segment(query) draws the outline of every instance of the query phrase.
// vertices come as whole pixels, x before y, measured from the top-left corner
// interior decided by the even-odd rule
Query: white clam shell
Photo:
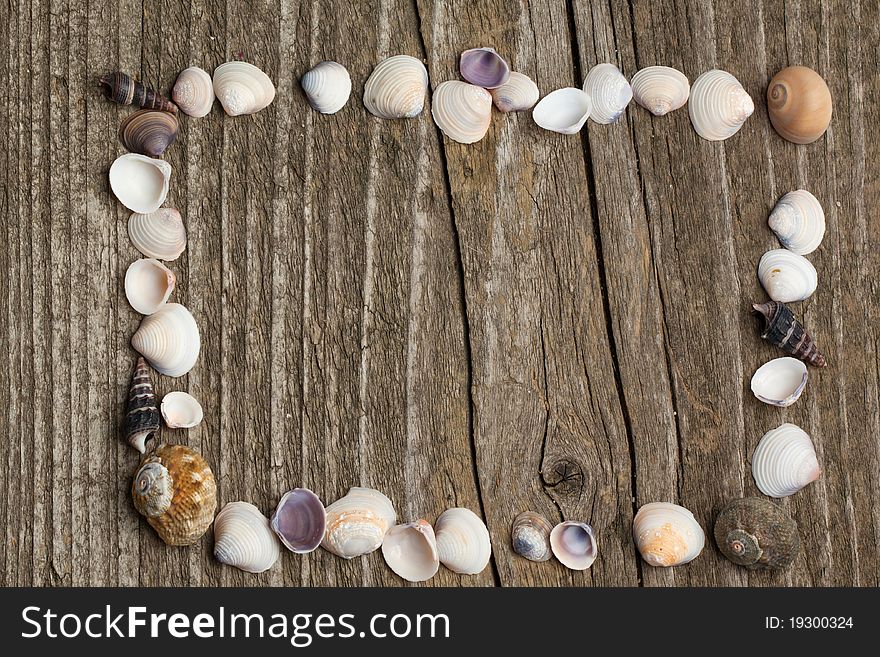
[[[634,75],[631,81],[633,96],[636,102],[656,116],[662,116],[681,107],[687,102],[690,92],[690,85],[686,76],[674,68],[663,66],[651,66],[640,70]]]
[[[784,247],[799,255],[806,255],[817,249],[822,242],[826,229],[824,212],[821,204],[815,196],[806,190],[797,190],[785,194],[778,202],[774,208],[768,220],[768,224]]]
[[[764,364],[756,371],[751,380],[751,389],[756,398],[765,403],[781,407],[790,406],[798,400],[806,386],[808,377],[807,367],[805,363],[797,359],[789,357],[780,357],[772,360]]]
[[[689,113],[693,127],[699,136],[706,140],[717,141],[726,139],[738,132],[746,120],[754,112],[754,104],[752,99],[735,77],[726,71],[715,69],[704,73],[696,79],[691,89],[689,104]]]
[[[207,115],[212,108],[215,98],[212,79],[208,73],[199,67],[189,67],[179,74],[172,91],[172,99],[181,111],[192,117],[198,118]]]
[[[759,490],[764,494],[776,498],[780,498],[792,495],[820,477],[821,471],[813,444],[808,434],[794,424],[786,423],[764,434],[753,455],[751,464],[753,477]]]
[[[300,84],[311,106],[320,113],[327,114],[334,114],[344,107],[350,96],[352,85],[350,74],[344,66],[334,61],[322,61],[301,77]]]
[[[145,258],[132,262],[126,272],[124,284],[127,300],[134,310],[144,315],[150,315],[158,311],[167,301],[175,287],[176,279],[175,274],[162,263],[157,260]]]
[[[540,94],[536,83],[526,75],[518,72],[512,72],[507,82],[499,87],[490,90],[495,106],[502,112],[514,112],[529,109],[538,101]]]
[[[652,566],[667,567],[688,563],[699,555],[705,545],[705,535],[702,528],[688,509],[678,505],[662,502],[647,503],[640,508],[633,520],[633,533],[635,542],[643,559]]]
[[[390,500],[382,493],[373,489],[358,487],[352,487],[347,494],[326,508],[326,532],[321,545],[327,550],[341,557],[348,559],[372,552],[381,546],[385,533],[396,523],[396,514]]]
[[[459,143],[468,144],[476,142],[483,138],[489,127],[491,119],[492,97],[487,90],[468,83],[457,81],[447,81],[442,83],[435,89],[432,100],[432,116],[434,121],[447,137]]]
[[[153,368],[163,374],[170,376],[183,376],[194,366],[200,352],[200,338],[198,328],[192,315],[183,305],[175,303],[167,303],[154,313],[144,318],[131,339],[132,347],[147,359]]]
[[[200,424],[203,418],[203,409],[199,402],[191,395],[182,391],[173,391],[165,395],[162,399],[160,407],[161,414],[168,428],[191,428]]]
[[[144,255],[150,258],[167,261],[172,261],[178,258],[186,248],[187,241],[186,230],[179,211],[172,208],[160,208],[148,214],[134,213],[130,216],[128,224],[128,234],[133,245]]]
[[[423,109],[428,83],[428,74],[423,62],[413,57],[402,54],[387,58],[376,65],[365,85],[363,100],[365,106],[369,112],[378,117],[388,119],[411,118],[420,114]]]
[[[800,301],[806,299],[813,294],[818,284],[817,272],[811,263],[804,257],[785,249],[776,249],[766,252],[761,258],[758,268],[758,276],[762,285],[772,300],[785,303]]]
[[[382,543],[382,554],[389,567],[397,574],[404,579],[412,582],[420,582],[428,580],[435,575],[439,567],[439,559],[434,531],[430,524],[422,518],[414,522],[395,526],[388,531]]]
[[[118,157],[111,166],[109,173],[110,186],[114,194],[123,205],[134,212],[146,214],[156,211],[162,204],[167,196],[172,169],[167,162],[138,154],[130,153]]]
[[[233,566],[250,573],[260,573],[270,569],[280,556],[280,544],[275,534],[270,528],[269,521],[255,506],[247,502],[232,502],[225,505],[214,520],[214,535],[215,539],[214,554],[215,558],[222,563]]]
[[[213,85],[214,93],[228,115],[235,116],[255,113],[270,105],[276,95],[275,87],[268,75],[257,67],[249,63],[241,61],[233,61],[222,64],[215,69],[213,76]]]
[[[589,94],[580,89],[568,87],[553,91],[542,99],[534,108],[532,114],[535,123],[543,129],[564,134],[575,134],[580,130],[590,115],[593,105]]]
[[[593,106],[590,117],[593,121],[602,124],[609,124],[615,122],[623,113],[633,97],[633,92],[629,83],[616,66],[608,63],[602,63],[593,67],[586,76],[582,89],[590,96]]]
[[[449,569],[460,574],[476,574],[481,572],[487,565],[491,556],[491,545],[488,529],[479,516],[465,508],[451,508],[442,513],[435,523],[437,547],[440,562]]]
[[[573,570],[585,570],[590,567],[595,560],[598,552],[595,537],[591,526],[581,522],[571,521],[566,521],[556,525],[550,535],[550,543],[553,554],[566,567]]]

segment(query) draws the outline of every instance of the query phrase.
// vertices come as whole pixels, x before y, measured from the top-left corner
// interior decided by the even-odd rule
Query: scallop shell
[[[200,352],[200,338],[198,328],[192,315],[183,305],[175,303],[167,303],[156,312],[144,318],[131,340],[132,347],[145,357],[155,370],[169,376],[183,376],[194,366]]]
[[[463,78],[472,84],[485,89],[494,89],[507,83],[510,77],[510,68],[506,60],[502,57],[492,48],[475,48],[464,51],[460,56],[459,69]]]
[[[799,255],[807,255],[819,247],[825,234],[825,217],[823,209],[818,199],[806,190],[797,190],[785,194],[776,205],[768,220],[768,224],[784,247]]]
[[[511,539],[514,552],[531,561],[540,562],[549,560],[552,555],[550,536],[553,527],[547,519],[539,514],[529,511],[520,514],[514,519],[511,532]]]
[[[209,465],[201,455],[189,448],[181,445],[160,445],[141,460],[132,485],[132,494],[135,507],[168,545],[188,545],[197,541],[205,532],[211,524],[216,506],[216,483]]]
[[[818,367],[826,367],[826,360],[811,337],[785,304],[773,301],[753,305],[753,311],[765,318],[765,327],[761,337],[779,347],[785,352],[811,365]]]
[[[556,525],[549,536],[553,553],[562,564],[571,570],[585,570],[590,567],[597,557],[597,546],[592,528],[588,524],[574,521],[566,521]]]
[[[183,70],[178,76],[172,92],[172,98],[182,112],[192,117],[199,118],[205,116],[211,111],[215,98],[212,79],[208,73],[199,67],[190,67]]]
[[[688,509],[671,503],[655,502],[646,504],[640,508],[633,520],[633,533],[636,544],[643,559],[652,566],[668,567],[688,563],[698,556],[704,547],[705,536],[702,528]]]
[[[257,67],[249,63],[241,61],[233,61],[222,64],[215,69],[213,76],[213,85],[214,93],[228,115],[235,116],[255,113],[265,108],[273,101],[276,92],[274,85],[268,75]]]
[[[749,497],[730,501],[720,513],[715,522],[714,531],[715,540],[721,552],[732,562],[750,569],[769,569],[774,570],[786,568],[794,561],[801,547],[797,524],[783,508],[761,498]]]
[[[167,196],[172,169],[167,162],[138,154],[130,153],[118,157],[111,166],[109,173],[110,186],[117,199],[127,208],[137,213],[148,214],[157,210],[162,204]]]
[[[699,136],[706,140],[715,141],[725,140],[738,132],[746,120],[754,112],[754,102],[736,78],[728,72],[716,69],[705,72],[696,79],[691,89],[689,104],[689,113],[693,127]]]
[[[794,424],[786,423],[766,433],[760,441],[752,457],[752,473],[757,486],[761,492],[770,497],[780,498],[792,495],[820,477],[821,471],[813,444],[808,434]]]
[[[134,213],[130,216],[128,224],[128,234],[133,245],[144,255],[150,258],[167,261],[172,261],[178,258],[185,249],[187,242],[186,230],[179,211],[172,208],[161,208],[148,214]]]
[[[132,308],[143,315],[150,315],[158,311],[167,301],[175,287],[176,278],[174,273],[158,260],[145,258],[133,261],[126,272],[124,285],[127,299]]]
[[[350,96],[352,84],[349,73],[345,67],[334,61],[322,61],[304,75],[300,80],[300,84],[312,108],[323,114],[334,114],[344,107]]]
[[[608,63],[602,63],[593,67],[586,76],[582,89],[590,96],[593,106],[590,117],[593,121],[602,124],[609,124],[615,122],[623,113],[633,97],[633,91],[629,83],[616,66]]]
[[[145,441],[160,429],[160,415],[150,375],[149,367],[143,357],[139,357],[131,380],[122,430],[123,436],[129,444],[141,454],[145,452]]]
[[[468,144],[481,140],[488,130],[491,119],[492,97],[484,88],[457,81],[448,81],[440,84],[434,92],[432,102],[432,116],[434,121],[447,137],[459,143]]]
[[[535,123],[543,129],[564,134],[575,134],[580,130],[591,113],[593,105],[589,95],[580,89],[569,87],[556,90],[544,97],[534,108],[532,114]]]
[[[261,573],[271,568],[280,556],[280,543],[270,527],[268,519],[252,504],[240,501],[227,503],[214,519],[214,556],[220,562],[250,573]]]
[[[176,116],[167,112],[152,110],[141,110],[128,115],[122,122],[119,129],[119,138],[125,148],[132,152],[153,157],[161,157],[165,151],[176,139],[179,129],[179,124]]]
[[[174,391],[166,394],[162,400],[160,410],[166,425],[170,428],[192,428],[200,424],[203,418],[203,410],[199,402],[191,395],[182,391]]]
[[[756,371],[751,380],[751,389],[756,398],[765,403],[781,407],[790,406],[798,400],[806,386],[808,377],[807,368],[802,361],[788,357],[774,359],[764,364]]]
[[[829,88],[823,78],[816,72],[809,68],[801,66],[793,66],[781,70],[769,83],[767,91],[768,112],[772,125],[783,138],[794,143],[803,144],[814,142],[824,134],[830,123],[832,115],[832,99]]]
[[[271,527],[281,541],[290,551],[300,554],[313,552],[321,543],[325,534],[326,524],[326,514],[323,504],[316,494],[305,488],[295,488],[282,496],[271,519]]]
[[[452,508],[442,513],[435,523],[435,529],[438,553],[440,562],[449,569],[460,574],[476,574],[481,572],[487,565],[491,556],[491,546],[488,529],[479,516],[465,508]]]
[[[690,92],[690,85],[686,76],[674,68],[663,66],[651,66],[640,70],[634,75],[631,81],[632,94],[636,102],[656,116],[662,116],[683,106],[688,100]]]
[[[378,63],[365,84],[363,100],[366,109],[376,117],[388,119],[411,118],[419,115],[423,110],[428,81],[428,73],[423,63],[418,59],[405,55],[395,55]]]
[[[416,582],[426,581],[435,575],[439,567],[439,559],[434,530],[427,521],[420,519],[410,523],[398,525],[390,529],[385,536],[381,546],[383,556],[387,564],[394,572],[407,581]]]
[[[111,100],[122,105],[131,105],[173,113],[177,111],[177,107],[173,103],[145,85],[141,82],[122,72],[110,72],[101,77],[99,81],[101,85],[108,87],[108,95]]]
[[[396,516],[392,503],[386,496],[377,490],[359,487],[351,487],[347,494],[326,508],[326,532],[321,545],[327,550],[341,557],[348,559],[372,552],[379,548],[388,529],[395,524]]]
[[[805,258],[785,249],[777,249],[766,252],[761,258],[758,269],[758,276],[762,285],[772,300],[784,303],[794,302],[804,300],[811,296],[816,289],[818,284],[817,273],[812,264]]]
[[[529,109],[538,101],[540,94],[537,86],[533,80],[523,73],[512,72],[507,82],[499,87],[490,90],[495,106],[502,112],[514,112]]]

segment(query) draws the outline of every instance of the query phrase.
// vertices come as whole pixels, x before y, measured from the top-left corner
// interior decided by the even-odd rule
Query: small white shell
[[[687,77],[682,73],[674,68],[663,66],[651,66],[640,70],[634,75],[631,81],[633,96],[636,102],[656,116],[662,116],[681,107],[687,102],[690,92],[690,86]]]
[[[602,63],[593,67],[586,76],[582,89],[590,96],[593,106],[590,117],[593,121],[602,124],[609,124],[615,122],[623,113],[633,97],[633,91],[629,83],[616,66],[608,63]]]
[[[154,369],[169,376],[183,376],[194,366],[200,352],[200,338],[198,328],[192,315],[183,305],[175,303],[167,303],[154,313],[144,318],[131,339],[132,347],[149,361]]]
[[[756,398],[765,403],[781,407],[790,406],[798,400],[806,386],[808,375],[806,363],[790,357],[780,357],[772,360],[764,364],[756,371],[751,380],[751,389]]]
[[[404,579],[412,582],[421,582],[430,579],[439,569],[439,560],[434,531],[430,524],[422,519],[414,522],[395,526],[388,531],[382,543],[382,554],[389,567],[397,574]]]
[[[175,287],[176,279],[175,274],[162,263],[157,260],[145,258],[133,261],[126,271],[124,284],[127,300],[134,310],[144,315],[151,315],[160,309],[167,301]]]
[[[696,79],[691,89],[689,108],[689,113],[693,127],[699,136],[706,140],[717,141],[726,139],[738,132],[746,120],[754,111],[753,100],[734,76],[722,70],[714,69],[704,73]]]
[[[150,258],[167,261],[172,261],[178,258],[185,249],[187,241],[186,230],[179,211],[172,208],[160,208],[156,211],[146,214],[134,213],[130,216],[128,224],[128,233],[133,245],[144,255]]]
[[[825,233],[825,217],[823,209],[817,198],[807,190],[796,190],[786,194],[779,200],[771,214],[768,221],[769,226],[777,236],[784,247],[799,255],[805,255],[814,251],[821,243]]]
[[[163,397],[160,408],[163,419],[169,428],[191,428],[196,426],[203,420],[203,410],[199,402],[188,393],[181,391],[172,391]]]
[[[762,285],[772,300],[785,303],[800,301],[808,298],[816,290],[818,283],[817,272],[811,263],[804,257],[785,249],[776,249],[766,252],[761,258],[758,269],[758,276]]]
[[[109,173],[110,186],[114,194],[123,205],[134,212],[146,214],[156,211],[162,204],[167,196],[172,169],[167,162],[138,154],[130,153],[118,157],[111,166]]]
[[[668,567],[688,563],[699,555],[705,545],[705,535],[702,528],[688,509],[671,503],[655,502],[646,504],[640,508],[633,520],[633,533],[636,544],[643,559],[652,566]]]
[[[345,67],[334,61],[322,61],[304,75],[299,82],[311,106],[320,113],[327,114],[334,114],[345,106],[350,96],[352,85],[350,75]]]
[[[213,76],[213,85],[214,93],[228,115],[235,116],[255,113],[265,108],[273,101],[276,91],[274,85],[268,75],[257,67],[249,63],[241,61],[231,61],[218,66],[215,70]]]
[[[795,493],[820,477],[821,471],[813,444],[808,434],[794,424],[786,423],[764,434],[752,457],[752,473],[759,490],[766,495],[776,498],[786,497]]]
[[[432,116],[434,121],[447,137],[459,143],[468,144],[476,142],[483,138],[489,127],[491,118],[492,98],[488,91],[480,87],[460,81],[447,81],[442,83],[435,89],[432,100]]]
[[[589,95],[580,89],[568,87],[553,91],[542,99],[535,107],[532,114],[535,123],[541,128],[563,134],[575,134],[581,129],[592,111],[592,102]]]
[[[387,58],[376,65],[365,85],[363,100],[366,109],[375,116],[387,119],[410,118],[417,116],[422,112],[428,83],[428,73],[423,63],[418,59],[405,55],[398,55]]]
[[[233,566],[250,573],[260,573],[270,569],[280,556],[280,543],[270,527],[268,519],[253,505],[247,502],[232,502],[225,505],[214,520],[214,535],[215,539],[214,554],[215,558],[222,563]]]
[[[326,508],[326,532],[321,545],[327,550],[341,557],[348,559],[372,552],[379,548],[388,529],[395,524],[396,516],[392,503],[386,496],[377,490],[359,487],[351,487],[347,494]]]
[[[502,112],[514,112],[528,109],[534,106],[540,95],[538,88],[534,81],[526,75],[518,72],[512,72],[507,82],[499,87],[490,90],[495,106]]]
[[[172,98],[182,112],[192,117],[203,117],[209,113],[215,100],[215,95],[211,78],[207,72],[198,67],[189,67],[180,73],[175,83],[172,93]]]
[[[487,565],[491,556],[491,544],[488,530],[479,516],[465,508],[452,508],[442,513],[435,524],[437,547],[440,562],[449,569],[460,574],[476,574],[482,571]]]
[[[573,570],[585,570],[590,567],[597,557],[597,546],[594,534],[590,525],[581,522],[571,521],[566,521],[556,525],[550,534],[550,542],[553,554],[566,567]]]

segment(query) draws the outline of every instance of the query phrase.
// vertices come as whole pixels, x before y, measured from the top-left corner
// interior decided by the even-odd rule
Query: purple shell
[[[320,544],[324,536],[326,521],[325,509],[320,499],[312,491],[302,488],[296,488],[286,493],[281,499],[271,519],[271,527],[285,546],[293,552],[301,554],[314,551]]]
[[[510,76],[510,68],[507,62],[492,48],[475,48],[463,52],[460,57],[460,72],[463,78],[472,84],[488,89],[496,88],[506,83]]]

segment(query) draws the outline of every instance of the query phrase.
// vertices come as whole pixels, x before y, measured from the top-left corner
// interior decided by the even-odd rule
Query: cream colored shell
[[[752,457],[752,473],[757,486],[762,493],[771,497],[780,498],[792,495],[820,477],[821,470],[814,446],[808,434],[794,424],[786,423],[764,434]]]
[[[797,190],[785,194],[778,202],[769,217],[768,224],[784,247],[799,255],[806,255],[817,249],[823,240],[826,228],[824,211],[821,204],[815,196],[806,190]]]
[[[438,554],[441,563],[452,571],[462,574],[476,574],[482,571],[487,565],[491,556],[491,546],[488,529],[478,515],[465,508],[452,508],[444,512],[436,521],[435,528]]]
[[[651,66],[639,70],[633,77],[631,81],[633,96],[636,102],[656,116],[662,116],[683,106],[688,100],[690,92],[690,85],[687,77],[682,73],[674,68],[663,66]]]
[[[301,77],[300,84],[311,106],[317,111],[324,114],[334,114],[343,108],[348,101],[352,87],[351,76],[344,66],[334,61],[322,61]]]
[[[200,337],[197,325],[191,313],[181,304],[167,303],[154,313],[144,318],[131,340],[132,347],[147,359],[154,369],[169,376],[183,376],[194,366],[200,352]]]
[[[430,524],[422,518],[414,522],[395,526],[386,533],[381,547],[383,556],[387,564],[394,572],[407,581],[420,582],[430,579],[439,569],[439,560],[434,531]]]
[[[538,101],[540,94],[536,83],[526,75],[518,72],[511,72],[509,79],[505,84],[490,90],[495,106],[502,112],[514,112],[529,109]]]
[[[608,63],[602,63],[593,67],[586,76],[582,89],[590,96],[592,103],[590,118],[594,121],[601,124],[609,124],[614,122],[623,114],[633,97],[633,92],[629,83],[616,66]]]
[[[746,120],[754,111],[753,100],[734,76],[727,72],[718,69],[705,72],[697,78],[691,89],[688,107],[692,125],[699,136],[706,140],[717,141],[726,139],[738,132]]]
[[[646,504],[639,509],[633,521],[633,533],[635,542],[643,559],[650,565],[664,567],[679,565],[689,562],[699,555],[705,545],[705,535],[702,528],[688,509],[671,503],[656,502]]]
[[[387,119],[412,118],[419,115],[423,109],[428,83],[428,73],[423,63],[416,58],[405,55],[397,55],[383,60],[376,66],[365,84],[363,100],[366,109],[375,116]]]
[[[228,115],[235,116],[255,113],[265,108],[273,101],[276,91],[274,85],[268,75],[257,67],[249,63],[241,61],[233,61],[222,64],[215,69],[213,76],[213,83],[214,93]]]
[[[271,568],[280,557],[280,542],[270,527],[269,521],[254,505],[247,502],[232,502],[225,505],[214,521],[214,556],[220,562],[251,573],[261,573]]]
[[[198,67],[189,67],[179,74],[172,92],[172,98],[181,111],[190,116],[197,118],[207,115],[212,108],[215,97],[211,76],[205,71]]]
[[[326,508],[326,529],[322,547],[338,556],[348,559],[372,552],[381,546],[385,533],[395,524],[396,515],[391,501],[382,493],[373,489],[358,487],[352,487],[347,494]]]
[[[113,193],[124,206],[137,213],[148,214],[156,211],[162,205],[168,193],[172,168],[168,162],[133,153],[119,156],[110,167],[109,180]]]
[[[566,134],[575,134],[581,129],[591,113],[593,106],[590,95],[580,89],[570,87],[555,90],[539,101],[532,111],[533,119],[538,126],[546,130]]]
[[[154,259],[144,258],[133,261],[126,271],[124,285],[127,300],[134,310],[144,315],[150,315],[156,312],[167,302],[175,287],[176,279],[175,274],[162,263]]]
[[[813,294],[818,284],[817,272],[811,263],[804,257],[785,249],[775,249],[765,253],[759,262],[758,275],[760,282],[773,301],[788,303],[804,300]]]
[[[167,261],[172,261],[178,258],[185,249],[187,241],[186,230],[180,214],[175,208],[160,208],[155,211],[147,214],[133,213],[130,217],[128,223],[128,234],[133,245],[146,257]]]
[[[491,120],[492,98],[487,90],[468,83],[456,81],[447,81],[440,84],[434,92],[432,100],[432,116],[436,124],[448,138],[460,143],[469,144],[481,140],[488,130]]]

